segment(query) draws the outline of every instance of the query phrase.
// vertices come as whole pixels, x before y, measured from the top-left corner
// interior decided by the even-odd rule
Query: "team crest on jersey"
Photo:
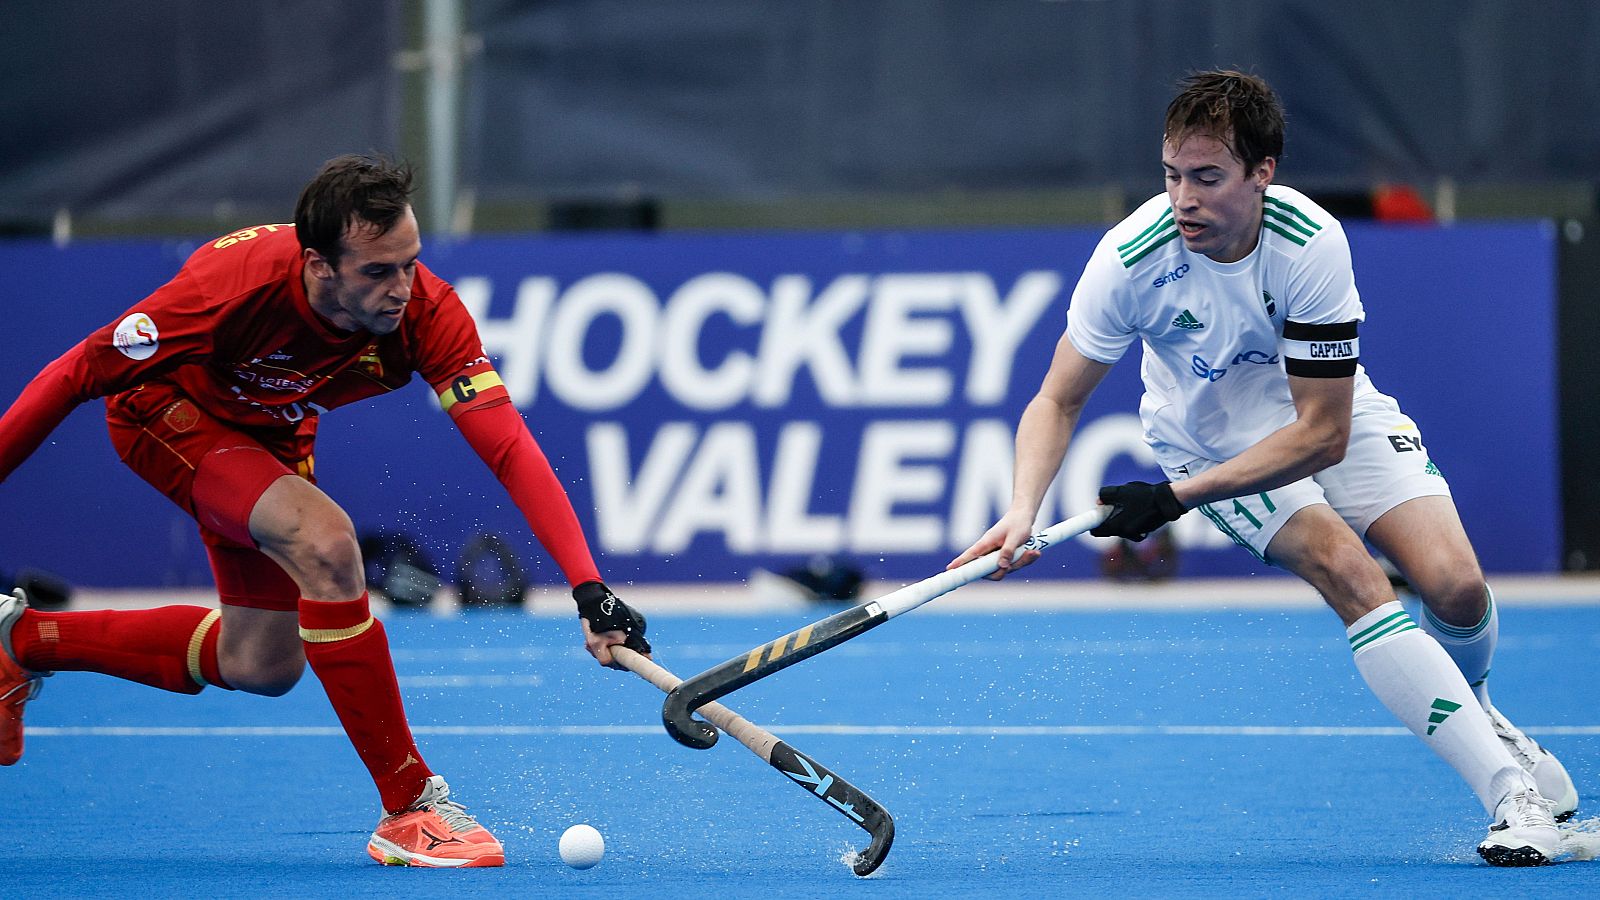
[[[156,325],[148,315],[140,312],[134,312],[125,317],[116,327],[112,336],[113,346],[126,357],[135,360],[147,359],[156,353],[159,347],[159,331]]]
[[[1273,317],[1276,312],[1276,307],[1275,300],[1269,292],[1263,290],[1262,294],[1266,312],[1269,318]]]
[[[165,422],[175,433],[185,433],[192,429],[199,420],[199,414],[191,402],[181,400],[168,407],[163,416]]]
[[[382,378],[384,370],[377,343],[373,342],[365,348],[358,361],[358,365],[364,373],[375,378]]]

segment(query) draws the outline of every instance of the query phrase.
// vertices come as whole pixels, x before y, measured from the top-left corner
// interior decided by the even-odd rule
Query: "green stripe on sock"
[[[1434,711],[1430,713],[1428,721],[1431,723],[1428,728],[1426,733],[1431,736],[1438,726],[1448,719],[1452,713],[1461,709],[1461,704],[1441,698],[1436,698],[1430,706]]]
[[[1372,632],[1381,628],[1385,628],[1399,619],[1409,619],[1408,615],[1403,609],[1385,617],[1376,623],[1370,626],[1366,629],[1350,637],[1352,643],[1363,638]]]
[[[1485,613],[1480,621],[1473,626],[1455,626],[1444,622],[1436,617],[1431,610],[1424,606],[1424,615],[1428,623],[1435,629],[1445,636],[1455,640],[1465,641],[1478,636],[1487,628],[1494,610],[1492,597],[1486,605]]]
[[[1357,651],[1379,639],[1411,630],[1419,630],[1418,626],[1412,621],[1408,619],[1402,623],[1396,623],[1389,628],[1358,643],[1352,638],[1351,652]]]

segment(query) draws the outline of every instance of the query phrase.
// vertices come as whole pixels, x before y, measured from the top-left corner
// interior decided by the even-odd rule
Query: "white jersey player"
[[[1111,513],[1092,534],[1138,539],[1195,508],[1243,547],[1309,582],[1344,621],[1357,669],[1380,701],[1463,777],[1495,820],[1478,852],[1493,865],[1538,865],[1554,860],[1561,838],[1554,820],[1571,816],[1577,793],[1562,765],[1491,706],[1486,681],[1498,633],[1497,611],[1440,471],[1429,457],[1419,430],[1392,398],[1376,390],[1360,363],[1359,331],[1365,317],[1344,232],[1336,220],[1298,191],[1272,184],[1283,143],[1283,111],[1270,87],[1259,78],[1232,70],[1191,75],[1168,108],[1161,154],[1168,188],[1111,230],[1095,250],[1076,289],[1047,375],[1018,424],[1012,505],[1004,517],[950,566],[999,549],[1002,576],[1035,560],[1038,551],[1016,551],[1027,538],[1089,394],[1136,340],[1142,345],[1142,418],[1146,437],[1169,481],[1105,486],[1099,496]],[[1424,606],[1416,619],[1405,610],[1363,540],[1388,557],[1420,594]]]

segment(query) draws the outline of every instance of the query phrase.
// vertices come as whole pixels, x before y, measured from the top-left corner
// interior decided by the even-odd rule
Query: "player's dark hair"
[[[302,191],[295,210],[296,233],[301,247],[315,250],[336,267],[343,250],[342,238],[349,225],[357,222],[381,236],[394,227],[409,206],[414,174],[409,164],[392,162],[381,156],[345,155],[327,161]]]
[[[1193,73],[1179,83],[1180,92],[1167,107],[1163,136],[1165,142],[1178,146],[1186,139],[1198,135],[1213,137],[1223,142],[1244,165],[1247,173],[1253,171],[1265,158],[1281,159],[1285,118],[1283,108],[1273,89],[1261,78],[1235,70],[1213,70]]]

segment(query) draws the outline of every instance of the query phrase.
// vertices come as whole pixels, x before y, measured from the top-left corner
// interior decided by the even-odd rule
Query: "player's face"
[[[349,331],[364,330],[376,335],[390,334],[398,327],[410,298],[421,246],[419,228],[413,212],[408,208],[392,228],[382,235],[356,224],[348,227],[342,239],[344,250],[335,269],[325,264],[311,269],[324,288],[322,301],[313,305],[339,328]]]
[[[1268,158],[1249,173],[1223,141],[1208,135],[1189,135],[1177,147],[1167,141],[1163,146],[1163,163],[1168,194],[1182,238],[1190,251],[1203,254],[1219,262],[1235,262],[1253,252],[1259,238],[1264,194],[1275,170],[1275,159]]]

